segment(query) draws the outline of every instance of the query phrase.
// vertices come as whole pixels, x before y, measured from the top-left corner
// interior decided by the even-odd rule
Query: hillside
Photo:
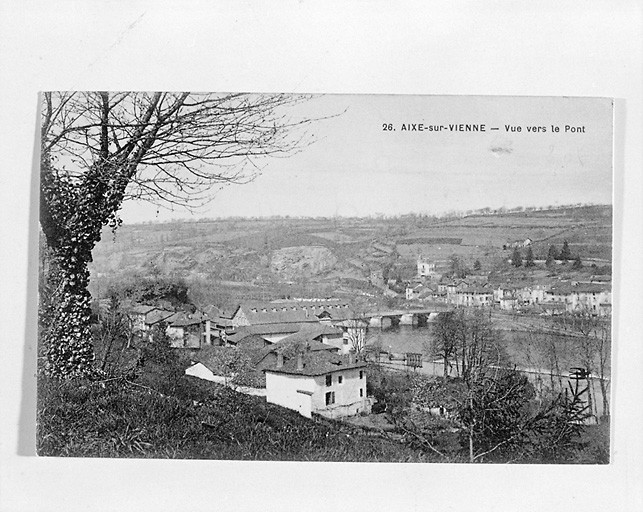
[[[238,394],[224,387],[192,377],[181,377],[179,390],[172,395],[162,394],[134,383],[119,382],[97,383],[41,380],[38,409],[38,432],[37,451],[40,456],[156,458],[232,460],[345,461],[376,462],[440,462],[436,457],[382,436],[370,436],[347,424],[318,422],[305,419],[296,412],[268,403],[259,398]]]
[[[94,260],[90,267],[93,293],[106,289],[113,280],[153,273],[182,276],[199,286],[215,287],[226,297],[248,296],[253,298],[310,293],[360,293],[369,289],[370,272],[396,267],[398,276],[407,279],[413,278],[416,258],[420,255],[444,265],[451,255],[458,255],[469,267],[478,259],[484,271],[497,270],[511,254],[504,246],[513,241],[531,239],[535,258],[544,259],[550,244],[561,246],[564,240],[568,241],[573,253],[580,255],[585,263],[609,267],[612,255],[612,210],[610,206],[584,206],[552,209],[476,214],[445,219],[416,215],[408,215],[395,218],[320,218],[232,219],[122,225],[115,234],[106,229],[103,238],[94,251]]]

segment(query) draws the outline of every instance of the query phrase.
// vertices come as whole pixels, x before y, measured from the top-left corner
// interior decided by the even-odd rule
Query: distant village
[[[407,285],[405,293],[407,301],[429,302],[434,301],[459,306],[496,308],[501,310],[552,316],[568,313],[588,313],[592,315],[604,316],[611,315],[612,305],[611,283],[609,276],[598,275],[590,277],[586,280],[565,280],[555,277],[540,279],[537,284],[516,279],[499,284],[490,284],[487,274],[475,273],[460,279],[446,278],[436,270],[436,263],[428,261],[420,257],[417,262],[418,274],[415,281]]]

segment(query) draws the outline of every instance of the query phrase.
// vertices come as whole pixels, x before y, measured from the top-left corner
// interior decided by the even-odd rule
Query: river
[[[567,336],[555,335],[543,335],[536,337],[527,332],[517,331],[501,331],[510,360],[527,375],[537,388],[549,385],[552,379],[547,357],[555,344],[562,380],[555,379],[565,387],[567,386],[567,373],[572,366],[582,367],[579,358],[580,351],[579,340]],[[367,345],[379,344],[382,352],[400,356],[410,353],[421,353],[423,357],[423,368],[416,370],[427,375],[441,376],[444,368],[440,362],[434,362],[434,351],[432,347],[434,338],[433,325],[413,326],[399,325],[381,329],[369,327],[367,334]],[[594,398],[594,413],[598,415],[602,412],[602,396],[598,380],[595,376],[592,380],[592,394]],[[396,357],[395,367],[403,368],[404,363]],[[609,364],[606,375],[609,389]],[[382,361],[388,360],[383,354]]]

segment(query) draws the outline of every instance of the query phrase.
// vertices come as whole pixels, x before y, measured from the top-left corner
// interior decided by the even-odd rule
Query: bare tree
[[[463,333],[464,325],[461,320],[462,310],[458,310],[440,314],[435,325],[434,336],[434,354],[440,356],[443,361],[443,380],[446,381],[450,373],[451,361],[453,358],[457,358],[457,353]]]
[[[571,316],[571,327],[580,344],[579,350],[580,362],[590,374],[598,379],[602,397],[601,403],[603,416],[609,416],[609,368],[611,348],[611,318],[592,314],[587,304],[583,304]],[[591,412],[598,411],[598,406],[595,402],[595,391],[593,387],[594,380],[590,377],[588,381],[590,385],[588,399]]]
[[[46,240],[49,297],[42,297],[50,303],[48,318],[42,322],[48,374],[62,377],[87,376],[94,371],[90,328],[90,295],[87,289],[89,278],[87,267],[94,246],[100,240],[102,227],[108,225],[115,229],[121,222],[118,213],[124,200],[133,198],[167,206],[178,205],[188,208],[197,208],[211,199],[213,189],[227,184],[248,182],[257,174],[260,157],[288,155],[306,142],[306,132],[300,129],[310,120],[290,118],[287,109],[307,99],[301,96],[279,95],[156,93],[51,92],[43,94],[41,126],[41,181],[40,224]]]

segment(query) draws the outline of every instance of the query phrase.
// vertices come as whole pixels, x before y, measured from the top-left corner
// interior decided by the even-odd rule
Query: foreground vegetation
[[[37,450],[40,456],[166,458],[232,460],[393,462],[467,462],[466,443],[452,421],[431,415],[414,406],[403,409],[399,406],[406,400],[423,400],[417,389],[427,389],[405,375],[387,375],[387,382],[376,381],[378,396],[388,398],[388,411],[374,416],[386,418],[392,426],[388,430],[364,429],[345,423],[309,420],[292,411],[267,403],[261,398],[239,394],[225,387],[184,375],[173,386],[173,394],[160,393],[152,388],[123,378],[104,381],[64,381],[43,377],[39,381]],[[531,452],[527,457],[516,457],[516,451],[499,452],[484,462],[577,463],[609,463],[609,424],[586,426],[579,436],[575,436],[564,451]]]
[[[378,398],[377,413],[360,419],[361,426],[323,419],[309,420],[290,410],[268,403],[262,398],[239,394],[226,387],[182,374],[185,361],[166,347],[149,344],[133,347],[119,370],[96,380],[60,380],[41,374],[39,378],[37,451],[42,456],[166,458],[236,460],[395,462],[469,462],[469,432],[474,432],[478,455],[498,445],[490,455],[475,458],[473,462],[588,463],[607,463],[609,459],[609,425],[568,428],[563,411],[540,422],[538,426],[515,437],[516,429],[533,422],[533,400],[524,395],[532,390],[523,382],[522,387],[492,412],[493,406],[472,411],[463,399],[467,394],[466,384],[460,379],[443,380],[385,370],[376,365],[369,367],[369,394]],[[486,430],[472,427],[481,417],[494,427]],[[442,416],[427,412],[439,404],[443,406],[446,414]],[[502,442],[509,437],[514,437],[511,443]],[[510,376],[506,382],[515,385]]]
[[[436,457],[415,450],[394,440],[366,435],[350,425],[334,425],[308,420],[293,411],[266,403],[264,399],[238,394],[224,387],[190,377],[182,377],[172,397],[120,380],[105,382],[81,382],[59,381],[43,378],[40,383],[38,421],[38,454],[48,456],[170,458],[199,459],[394,462],[437,462]]]

